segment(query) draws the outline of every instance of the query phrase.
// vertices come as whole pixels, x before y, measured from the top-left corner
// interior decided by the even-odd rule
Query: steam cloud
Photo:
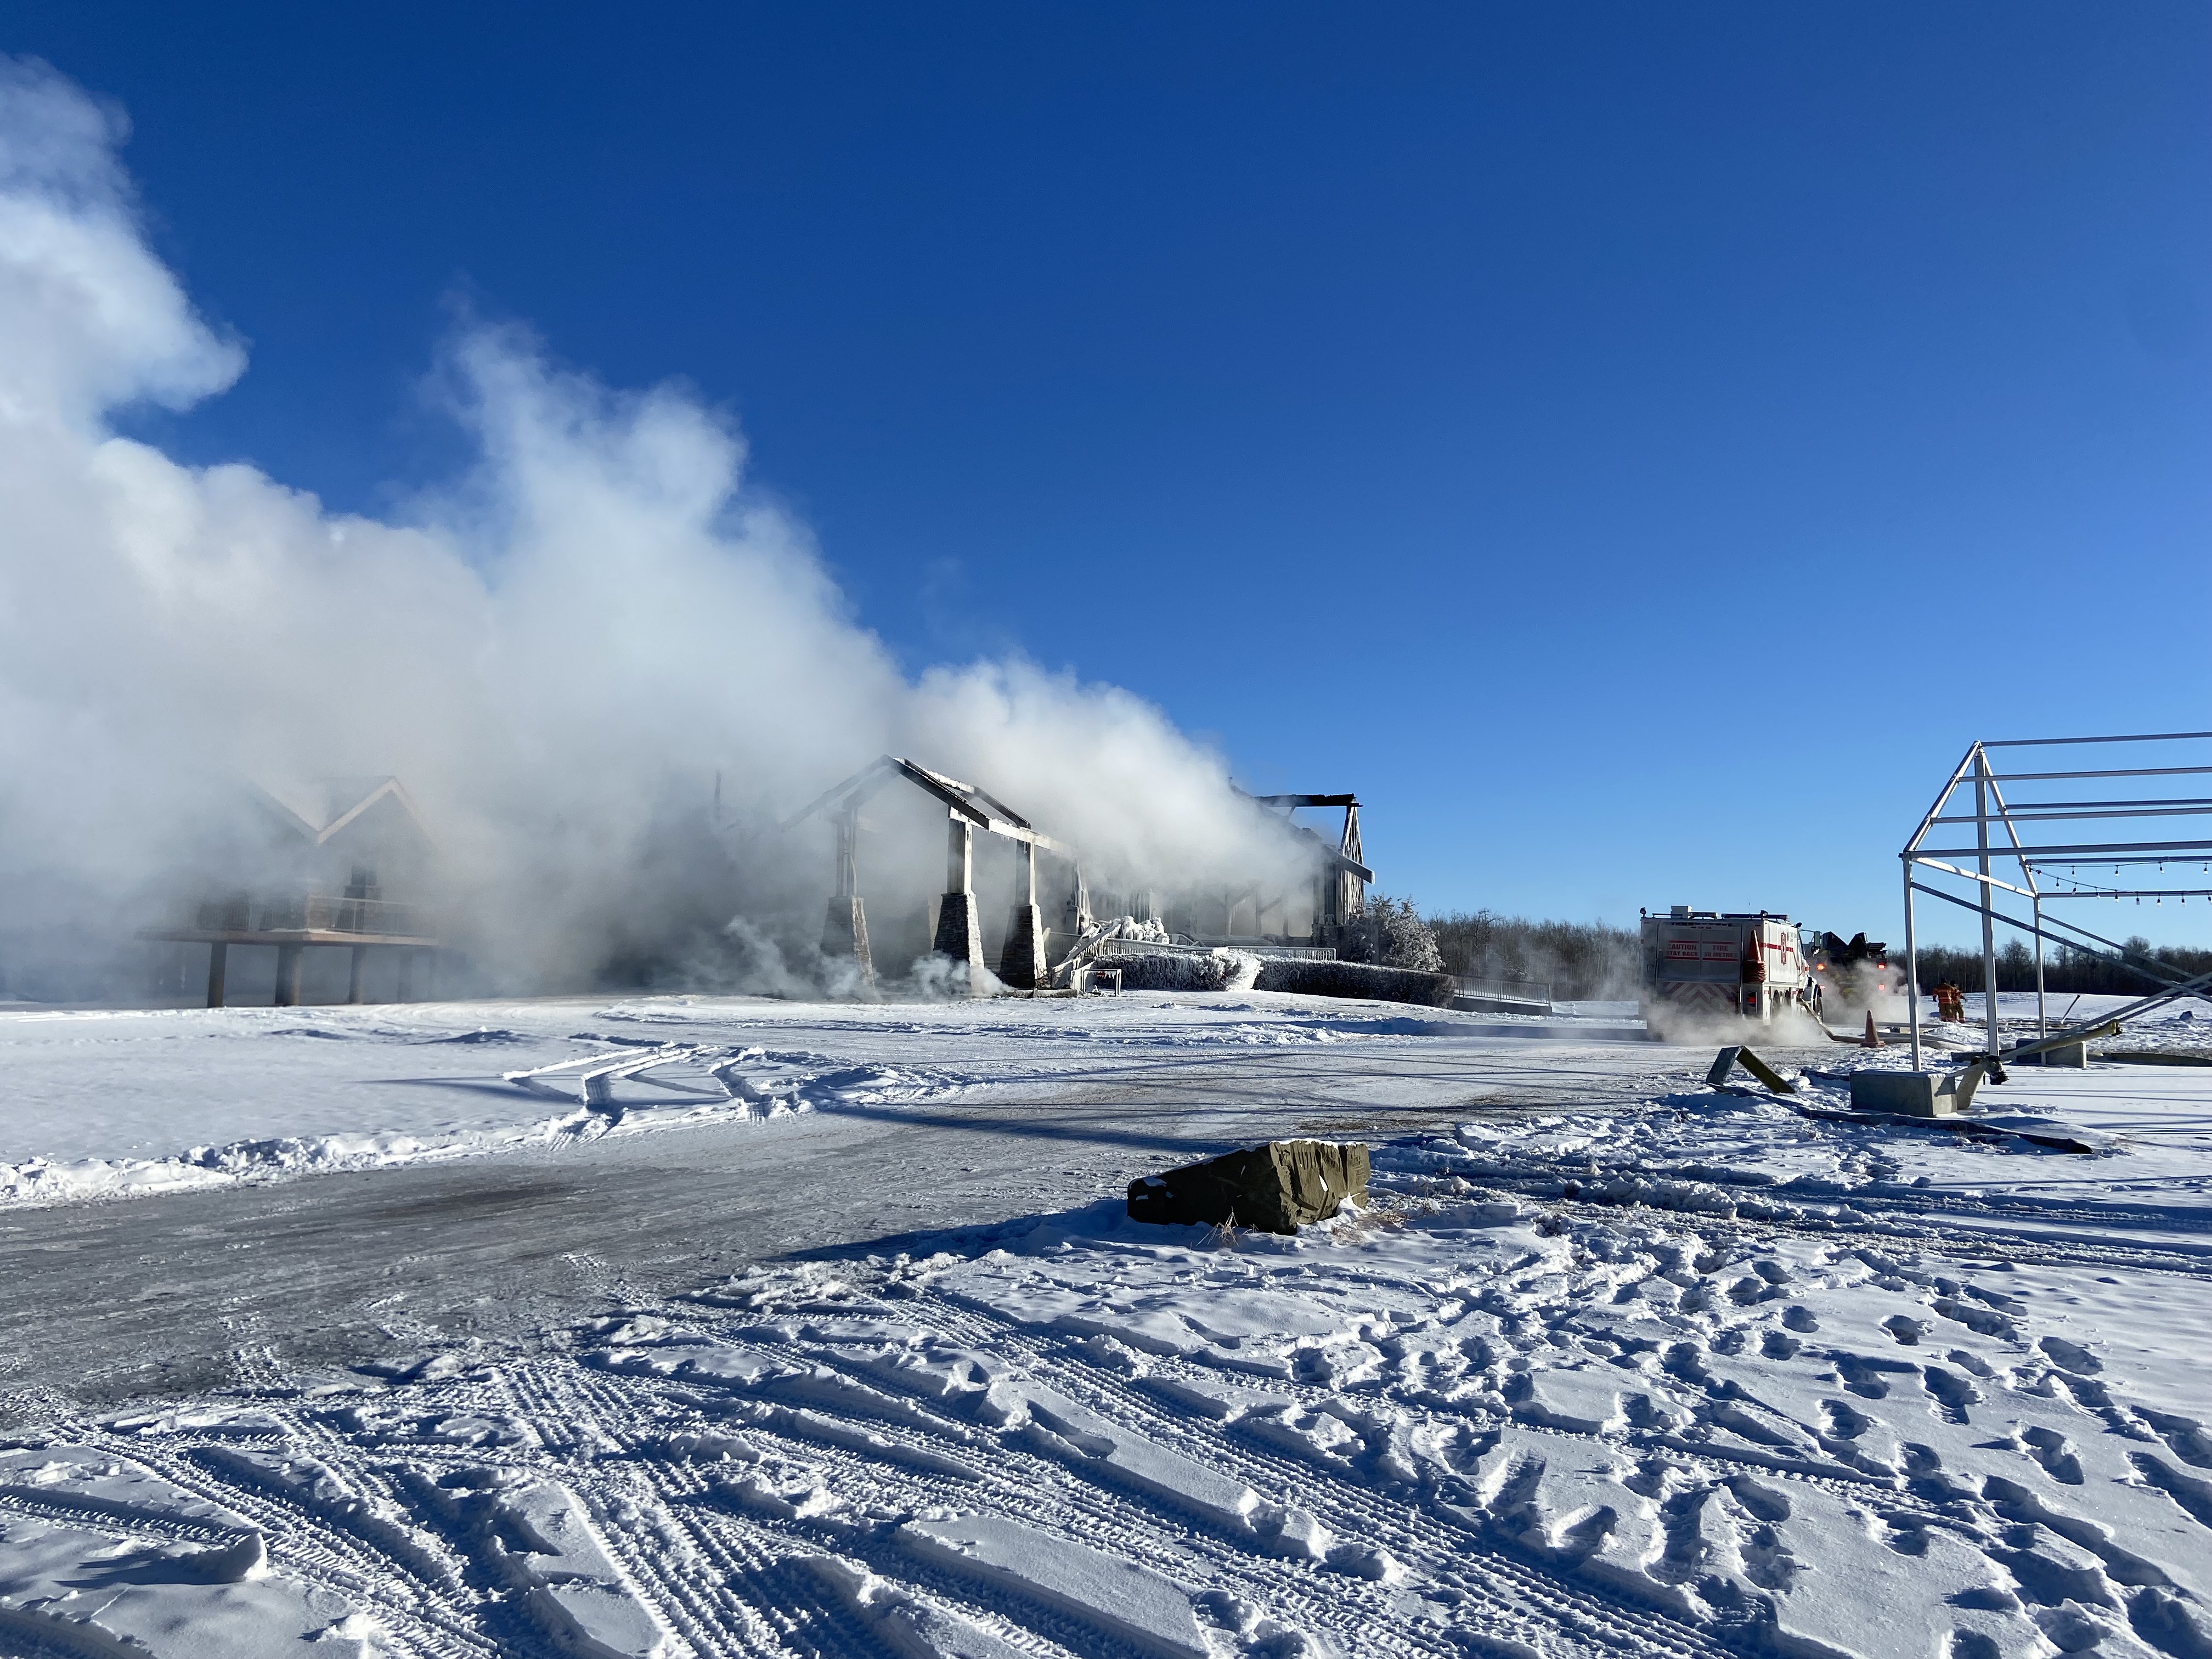
[[[179,410],[225,390],[246,370],[243,347],[206,322],[147,242],[119,152],[125,122],[42,64],[0,59],[0,905],[15,961],[127,934],[185,872],[218,859],[222,812],[240,778],[398,774],[426,809],[478,957],[514,988],[581,984],[613,955],[732,913],[820,915],[827,853],[767,835],[764,825],[883,751],[903,753],[985,786],[1132,881],[1226,879],[1268,857],[1226,790],[1224,767],[1137,697],[1014,660],[933,669],[911,683],[850,613],[801,524],[746,489],[744,441],[728,420],[676,388],[621,392],[554,367],[521,330],[475,326],[448,343],[438,379],[476,447],[467,473],[395,523],[337,514],[244,464],[191,468],[113,430],[113,414],[143,401]],[[715,775],[745,836],[708,854],[680,830],[708,801]]]

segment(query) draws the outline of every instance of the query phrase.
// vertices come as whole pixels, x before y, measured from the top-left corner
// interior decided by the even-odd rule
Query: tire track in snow
[[[1460,1570],[1487,1599],[1528,1601],[1530,1632],[1577,1624],[1606,1650],[1635,1646],[1686,1656],[1725,1653],[1693,1626],[1630,1608],[1510,1556],[1486,1553],[1479,1569],[1463,1561],[1468,1544],[1494,1552],[1487,1537],[1430,1521],[1382,1494],[1338,1483],[1316,1496],[1316,1467],[1244,1442],[1208,1433],[1188,1419],[1163,1413],[1154,1401],[1091,1367],[1075,1376],[1055,1350],[1065,1345],[990,1319],[972,1309],[951,1310],[940,1304],[932,1308],[933,1325],[973,1346],[1023,1358],[1053,1385],[1125,1425],[1132,1422],[1157,1443],[1182,1447],[1206,1467],[1236,1475],[1257,1489],[1296,1493],[1341,1538],[1409,1538],[1424,1560],[1461,1559]],[[1266,1582],[1284,1615],[1376,1643],[1371,1618],[1390,1616],[1387,1607],[1374,1609],[1348,1629],[1341,1602],[1373,1593],[1359,1580],[1333,1578],[1322,1595],[1306,1573],[1201,1528],[1217,1565]],[[1076,1487],[1107,1498],[1082,1505],[1097,1529],[1079,1528],[1136,1559],[1145,1555],[1132,1535],[1162,1529],[1160,1511],[1085,1480]],[[994,1509],[1048,1530],[1068,1531],[1068,1519],[1031,1498],[1034,1479],[1000,1491],[987,1477],[981,1483]],[[847,1362],[830,1347],[795,1345],[793,1357],[842,1370],[857,1382],[877,1386],[890,1379]],[[1412,1653],[1455,1653],[1459,1647],[1440,1632],[1435,1643],[1394,1636],[1393,1650]],[[999,1458],[1030,1463],[1034,1474],[1057,1478],[1066,1465],[1002,1445]],[[808,1457],[823,1455],[818,1442],[793,1440]],[[778,1355],[777,1345],[747,1343],[763,1356]],[[1179,1516],[1165,1521],[1169,1529],[1183,1530],[1192,1525]],[[1328,1397],[1318,1389],[1299,1391],[1305,1402]],[[966,1427],[946,1415],[948,1427]]]
[[[1334,1581],[1322,1592],[1289,1564],[1252,1553],[1176,1515],[1170,1516],[1129,1494],[1068,1478],[1065,1465],[1020,1448],[992,1442],[988,1456],[946,1448],[969,1466],[968,1479],[960,1482],[900,1467],[893,1473],[853,1449],[814,1439],[772,1424],[745,1425],[749,1436],[789,1447],[793,1458],[825,1472],[825,1488],[873,1497],[910,1510],[934,1504],[952,1510],[981,1510],[1024,1522],[1047,1534],[1074,1534],[1172,1577],[1191,1576],[1186,1551],[1197,1550],[1214,1566],[1248,1579],[1259,1578],[1277,1616],[1317,1629],[1336,1628],[1375,1650],[1423,1656],[1456,1653],[1455,1644],[1398,1635],[1378,1636],[1370,1621],[1389,1610],[1370,1607],[1366,1620],[1349,1621],[1339,1604],[1344,1595],[1368,1589],[1358,1581]],[[902,1553],[793,1527],[814,1548],[860,1554],[880,1577],[914,1585],[923,1568]],[[748,1344],[762,1355],[820,1359],[817,1351],[781,1352],[776,1345]],[[939,1594],[957,1595],[965,1586],[933,1574],[925,1582]],[[969,1426],[948,1417],[942,1419],[949,1431],[972,1434]],[[1052,1491],[1052,1504],[1037,1499],[1040,1488]],[[1164,1549],[1158,1540],[1165,1533],[1176,1547]]]
[[[498,1650],[465,1628],[438,1617],[430,1598],[395,1587],[394,1575],[405,1575],[405,1564],[380,1552],[356,1547],[343,1535],[332,1538],[328,1517],[308,1506],[276,1501],[252,1483],[234,1482],[202,1465],[196,1449],[96,1433],[75,1436],[72,1442],[145,1468],[185,1495],[234,1512],[266,1540],[271,1563],[302,1583],[372,1611],[402,1651],[430,1659],[483,1659]],[[88,1509],[70,1513],[64,1505],[12,1505],[28,1512],[52,1508],[54,1517],[89,1530],[205,1543],[234,1540],[235,1529],[219,1529],[218,1538],[198,1537],[203,1528],[172,1520],[151,1510],[124,1515]]]
[[[1188,1419],[1164,1413],[1155,1401],[1095,1367],[1075,1377],[1054,1376],[1054,1382],[1095,1408],[1120,1423],[1132,1423],[1156,1443],[1175,1447],[1177,1442],[1206,1467],[1240,1478],[1256,1490],[1294,1493],[1340,1538],[1385,1539],[1397,1534],[1425,1546],[1419,1559],[1456,1561],[1459,1571],[1498,1600],[1533,1601],[1543,1618],[1571,1624],[1578,1615],[1588,1632],[1616,1646],[1633,1645],[1699,1658],[1727,1652],[1691,1626],[1629,1608],[1506,1554],[1484,1535],[1446,1526],[1368,1487],[1346,1482],[1289,1454],[1208,1431]],[[1036,1363],[1059,1370],[1049,1340],[973,1316],[998,1347],[1026,1352]],[[1308,1387],[1293,1396],[1307,1406],[1337,1396]],[[1464,1557],[1470,1541],[1486,1552],[1478,1567]],[[1456,1645],[1447,1642],[1435,1650],[1455,1653]]]

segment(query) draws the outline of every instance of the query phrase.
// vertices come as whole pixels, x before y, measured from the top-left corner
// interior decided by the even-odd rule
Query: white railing
[[[386,899],[312,890],[233,896],[204,901],[198,908],[196,927],[201,930],[237,933],[319,931],[404,937],[427,937],[429,920],[421,906]]]
[[[1552,982],[1506,978],[1455,975],[1459,994],[1470,998],[1544,1006],[1547,1010],[1553,1005]]]
[[[1253,944],[1214,945],[1151,940],[1116,936],[1097,941],[1094,954],[1103,957],[1162,954],[1208,955],[1217,949],[1231,950],[1266,959],[1336,960],[1337,953],[1334,948]]]

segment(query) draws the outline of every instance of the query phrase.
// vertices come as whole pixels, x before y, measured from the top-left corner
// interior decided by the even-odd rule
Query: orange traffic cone
[[[1863,1047],[1871,1048],[1886,1046],[1877,1030],[1874,1016],[1870,1010],[1867,1016],[1864,1033],[1862,1042]]]

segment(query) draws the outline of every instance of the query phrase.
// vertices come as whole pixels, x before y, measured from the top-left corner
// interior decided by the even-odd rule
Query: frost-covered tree
[[[1444,963],[1433,933],[1410,899],[1394,900],[1374,892],[1346,923],[1339,949],[1340,959],[1429,972],[1442,971]]]

